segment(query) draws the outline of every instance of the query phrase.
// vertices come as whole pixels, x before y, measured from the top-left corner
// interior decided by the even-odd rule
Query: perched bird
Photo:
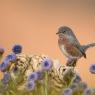
[[[77,39],[75,35],[76,34],[74,34],[72,29],[66,26],[63,26],[59,27],[59,28],[57,33],[56,33],[59,37],[58,41],[59,47],[63,54],[68,58],[67,65],[70,66],[75,66],[78,59],[80,59],[82,57],[86,58],[86,53],[85,53],[88,48],[93,47],[95,46],[95,43],[93,43],[85,45],[81,45],[79,41]]]

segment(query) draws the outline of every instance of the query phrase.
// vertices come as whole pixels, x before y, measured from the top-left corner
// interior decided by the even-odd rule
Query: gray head
[[[71,28],[70,28],[66,26],[61,26],[60,28],[59,26],[58,32],[55,34],[59,34],[57,35],[61,36],[59,35],[63,36],[61,35],[66,36],[72,35],[73,36],[74,35]]]

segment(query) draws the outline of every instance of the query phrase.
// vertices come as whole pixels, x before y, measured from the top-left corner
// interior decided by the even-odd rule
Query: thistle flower
[[[80,76],[81,75],[76,74],[75,79],[73,81],[74,83],[78,83],[82,80]]]
[[[20,45],[15,45],[15,47],[14,45],[12,49],[13,53],[18,54],[22,52],[22,46]]]
[[[80,90],[84,91],[87,87],[87,84],[84,82],[80,82],[79,85]]]
[[[73,83],[70,87],[70,90],[71,88],[73,92],[76,91],[78,86],[77,83]]]
[[[0,55],[3,55],[4,53],[4,48],[0,48]]]
[[[10,64],[8,63],[13,62],[15,62],[17,58],[15,54],[10,54],[7,56],[6,57],[2,63],[0,65],[0,70],[4,72]]]
[[[28,91],[33,91],[35,87],[35,83],[33,81],[29,81],[28,83],[27,81],[26,88]]]
[[[85,91],[83,93],[83,95],[92,95],[92,90],[89,88],[85,89]]]
[[[42,69],[42,70],[46,70],[46,71],[50,69],[51,69],[51,68],[53,64],[52,60],[48,58],[44,59],[45,60],[41,63]]]
[[[43,79],[44,75],[42,71],[36,71],[37,75],[37,79],[39,80]]]
[[[72,95],[72,89],[68,88],[65,88],[63,94],[64,95]]]
[[[89,71],[93,74],[95,74],[95,64],[91,64],[90,69],[89,67]]]
[[[28,77],[28,81],[36,81],[38,78],[38,76],[36,72],[32,72]]]
[[[5,71],[8,66],[9,61],[5,60],[0,64],[0,71],[5,72]]]
[[[9,72],[5,72],[3,77],[2,81],[4,84],[8,84],[9,80],[10,80],[11,76]]]
[[[15,62],[17,58],[15,54],[10,54],[6,56],[5,60],[10,61],[8,62],[12,61],[10,62]]]

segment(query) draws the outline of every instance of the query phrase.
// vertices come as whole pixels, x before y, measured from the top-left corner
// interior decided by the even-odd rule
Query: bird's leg
[[[66,65],[66,66],[75,67],[76,65],[77,59],[68,59]]]

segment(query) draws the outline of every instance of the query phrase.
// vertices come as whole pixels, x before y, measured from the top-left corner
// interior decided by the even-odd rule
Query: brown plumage
[[[62,26],[62,28],[61,26],[56,34],[58,34],[59,38],[58,41],[59,47],[62,52],[62,53],[70,60],[66,62],[68,63],[69,62],[73,63],[71,62],[78,62],[76,61],[82,57],[86,58],[86,53],[85,53],[88,48],[95,46],[95,43],[90,44],[86,45],[81,45],[79,41],[77,39],[75,35],[72,30],[68,27],[66,26]]]

